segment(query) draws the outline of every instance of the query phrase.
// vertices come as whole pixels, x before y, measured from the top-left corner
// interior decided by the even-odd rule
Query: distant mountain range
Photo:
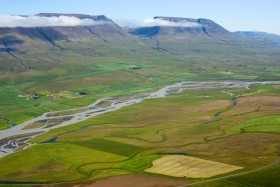
[[[134,28],[122,28],[110,19],[103,15],[95,16],[79,14],[73,14],[41,13],[36,16],[50,17],[65,16],[73,16],[82,19],[92,19],[96,21],[102,21],[107,24],[84,26],[63,26],[41,27],[33,27],[25,28],[21,27],[11,28],[0,28],[0,67],[1,71],[24,71],[30,69],[51,69],[61,64],[67,64],[67,61],[80,61],[81,59],[86,60],[97,57],[123,57],[157,55],[163,54],[180,56],[183,58],[197,58],[222,62],[235,61],[237,62],[266,60],[269,55],[269,60],[279,59],[280,49],[277,45],[279,44],[279,36],[275,36],[261,33],[255,34],[244,32],[231,33],[213,21],[206,19],[199,19],[168,17],[162,17],[158,16],[153,19],[158,20],[164,20],[173,23],[190,23],[190,26],[157,26]],[[260,58],[260,53],[265,54],[264,57]]]
[[[264,32],[260,32],[246,31],[237,31],[239,32],[235,32],[233,33],[239,36],[243,36],[246,37],[263,42],[269,44],[273,45],[280,46],[280,36],[275,34],[272,34]]]

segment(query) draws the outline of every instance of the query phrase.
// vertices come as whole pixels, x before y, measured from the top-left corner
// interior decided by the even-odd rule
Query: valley
[[[102,15],[94,16],[79,14],[63,14],[41,13],[36,17],[51,18],[70,17],[90,21],[94,21],[94,25],[27,27],[0,27],[0,185],[7,186],[57,187],[96,186],[133,186],[137,187],[166,186],[233,186],[279,186],[280,124],[280,47],[271,41],[269,35],[257,35],[259,39],[254,39],[246,33],[232,33],[210,19],[200,19],[155,16],[154,21],[166,21],[174,26],[152,26],[132,28],[118,26],[116,22]],[[188,26],[180,26],[181,22]]]
[[[18,180],[24,182],[50,182],[50,173],[53,173],[53,182],[73,182],[81,180],[89,180],[138,172],[149,171],[150,163],[166,155],[184,155],[242,167],[240,173],[251,174],[251,171],[262,172],[258,168],[268,165],[277,160],[277,142],[279,138],[279,130],[272,128],[269,132],[266,123],[262,125],[262,116],[270,116],[276,118],[279,114],[279,93],[278,82],[187,82],[164,88],[154,93],[118,98],[117,103],[121,100],[124,105],[131,105],[105,114],[89,118],[84,118],[80,122],[65,126],[64,125],[51,127],[43,135],[39,135],[28,141],[34,145],[27,149],[5,157],[1,159],[2,165],[9,169],[2,173],[3,179]],[[22,168],[23,173],[13,174],[13,160],[29,164]],[[243,124],[249,124],[252,116],[256,119],[258,129],[253,129],[249,132],[243,130]],[[186,183],[196,183],[197,179],[187,177]],[[39,119],[35,119],[17,127],[22,127]],[[150,98],[140,102],[136,102],[131,106],[132,101],[136,101],[140,99]],[[112,106],[105,106],[104,110],[108,112]],[[44,172],[38,165],[47,168]],[[277,167],[277,163],[275,163],[269,167]],[[74,159],[77,155],[83,156],[78,159]],[[268,145],[266,152],[261,151]],[[31,158],[24,155],[36,155]],[[73,181],[68,180],[70,174]],[[37,132],[43,130],[40,126]],[[46,156],[44,150],[49,150]],[[233,177],[238,181],[238,175]],[[8,132],[0,136],[7,136]],[[220,178],[226,182],[227,178]],[[49,177],[44,178],[47,172]],[[86,112],[75,113],[79,115]],[[269,105],[272,101],[275,105]],[[264,93],[259,90],[266,90]],[[95,105],[101,102],[97,101]]]
[[[113,98],[106,98],[98,100],[94,103],[86,107],[80,108],[76,108],[66,111],[57,111],[49,113],[46,113],[41,116],[12,127],[6,130],[2,130],[0,133],[1,140],[0,149],[0,157],[2,157],[14,152],[14,151],[21,150],[28,147],[27,141],[44,132],[57,128],[81,122],[95,116],[121,109],[124,107],[141,102],[146,99],[158,98],[165,97],[172,94],[189,90],[206,90],[226,88],[245,88],[249,89],[250,85],[259,84],[280,84],[280,82],[274,81],[268,82],[184,82],[165,87],[153,93],[145,93]],[[219,112],[214,115],[216,119],[204,123],[209,124],[224,120],[218,116],[223,112]],[[236,106],[235,100],[240,96],[236,96],[231,99],[233,102],[232,107]],[[45,142],[55,142],[58,137],[58,135]],[[101,103],[105,103],[109,101],[108,105],[102,106]],[[83,126],[80,130],[86,129],[89,126]],[[61,135],[71,133],[73,131],[62,133]],[[222,92],[234,96],[229,92],[224,91]],[[278,129],[277,125],[275,129]]]

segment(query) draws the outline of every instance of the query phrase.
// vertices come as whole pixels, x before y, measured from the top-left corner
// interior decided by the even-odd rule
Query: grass
[[[231,129],[234,131],[253,132],[279,132],[280,130],[280,116],[278,115],[274,115],[272,116],[268,116],[251,119],[246,121],[245,124],[237,126]]]
[[[6,129],[10,127],[11,126],[6,123],[6,120],[0,120],[0,130]]]
[[[67,66],[60,64],[56,64],[56,68],[43,71],[39,69],[15,74],[11,73],[6,73],[0,76],[0,116],[6,117],[18,124],[49,111],[64,110],[73,108],[86,106],[92,103],[97,99],[111,96],[124,95],[130,93],[145,92],[149,92],[166,85],[181,81],[196,80],[253,80],[270,79],[279,80],[277,73],[280,68],[274,68],[272,73],[263,72],[262,64],[253,63],[248,65],[249,68],[245,71],[238,67],[238,62],[229,62],[227,65],[219,66],[218,62],[200,59],[191,59],[173,55],[148,53],[146,57],[140,58],[128,56],[126,57],[98,57],[93,58],[85,55],[80,59],[67,57],[68,61]],[[17,98],[18,93],[31,94],[36,93],[40,96],[40,100],[26,100],[26,98]],[[134,71],[128,69],[129,64],[134,64],[142,67],[143,69]],[[81,91],[87,92],[91,95],[84,97],[77,97],[77,93]],[[222,75],[225,69],[233,71],[230,75]],[[0,123],[0,129],[8,128],[7,125]],[[37,66],[44,65],[38,62]]]
[[[81,146],[97,150],[108,152],[110,153],[128,157],[130,157],[139,152],[145,149],[142,148],[137,146],[122,143],[104,139],[91,139],[93,140],[74,142],[75,145]]]
[[[110,169],[127,171],[129,173],[139,172],[143,172],[146,169],[152,166],[152,161],[156,159],[161,157],[163,155],[157,155],[153,154],[151,155],[143,156],[139,157],[137,156],[130,159],[127,159],[123,161],[118,162],[98,163],[94,163],[83,165],[80,169],[80,170],[91,174],[91,176],[94,176],[95,173],[99,171],[110,170]]]
[[[34,146],[27,150],[1,159],[1,166],[6,169],[0,169],[0,180],[5,181],[20,181],[49,182],[70,181],[81,180],[86,176],[77,170],[77,167],[85,162],[106,162],[122,160],[126,158],[126,157],[92,149],[71,144],[63,143],[59,143],[57,144],[46,144]],[[32,154],[32,157],[28,156]]]
[[[81,109],[69,110],[57,112],[51,113],[47,116],[53,117],[60,116],[70,115],[78,113],[84,112],[88,110],[87,108],[79,108]]]
[[[223,186],[232,187],[248,187],[248,185],[247,184],[243,184],[228,180],[218,180],[220,181],[209,182],[196,185],[194,185],[192,186],[199,187],[225,187]],[[203,180],[200,181],[203,182]]]
[[[246,185],[263,186],[271,187],[278,186],[280,185],[279,176],[280,168],[279,164],[278,164],[269,168],[253,173],[240,176],[231,178],[227,180]]]
[[[6,185],[2,185],[0,186],[9,187],[15,187],[19,186],[20,185],[18,185],[14,184],[16,185],[8,184],[4,184]],[[23,187],[31,187],[33,185],[23,185],[21,184],[20,186]]]
[[[117,111],[94,117],[82,122],[52,130],[33,139],[30,141],[37,144],[26,150],[0,159],[0,164],[4,169],[0,169],[0,180],[53,182],[68,181],[78,181],[88,179],[97,179],[130,173],[145,173],[145,169],[152,167],[152,162],[160,158],[164,155],[186,155],[200,159],[242,167],[246,170],[254,169],[269,164],[278,157],[278,151],[279,135],[277,131],[240,132],[231,130],[248,122],[252,123],[264,121],[268,121],[272,124],[277,124],[279,112],[277,101],[279,96],[278,87],[264,85],[254,86],[251,90],[239,88],[225,89],[236,95],[250,94],[236,100],[238,106],[232,107],[231,96],[222,92],[224,89],[212,90],[190,91],[170,96],[166,98],[146,100],[138,104],[128,106]],[[218,182],[209,183],[209,186],[222,185],[235,185],[236,182],[227,180]],[[39,144],[50,139],[58,135],[57,143]],[[254,102],[261,106],[261,112],[248,113],[255,107]],[[217,118],[217,112],[222,121],[205,124],[205,122],[211,121]],[[256,92],[264,87],[269,90],[265,92]],[[200,181],[200,179],[193,180],[189,176],[188,180]],[[235,115],[241,112],[245,115]]]
[[[221,187],[225,186],[234,187],[241,187],[254,186],[258,187],[265,186],[270,187],[279,186],[280,183],[278,179],[279,171],[279,165],[275,165],[271,167],[264,170],[249,174],[246,174],[241,176],[229,178],[228,179],[211,182],[204,183],[200,185],[195,185],[193,186],[204,187]]]
[[[145,170],[147,172],[155,173],[165,175],[177,177],[200,178],[209,178],[218,175],[242,169],[242,167],[235,166],[217,162],[210,161],[208,160],[200,159],[193,157],[178,155],[168,155],[161,158],[157,159],[153,161],[153,166]]]
[[[40,127],[44,126],[47,122],[48,121],[37,121],[32,124],[28,125],[24,128],[24,130],[29,129],[31,129]]]
[[[107,178],[109,177],[122,175],[129,174],[130,172],[125,170],[117,169],[106,169],[104,170],[99,170],[92,173],[92,175],[91,179],[96,179]]]
[[[246,170],[266,165],[279,156],[277,147],[279,143],[279,126],[278,122],[279,108],[277,101],[280,91],[280,87],[275,85],[256,85],[249,89],[226,89],[236,95],[244,96],[237,99],[237,106],[232,109],[229,95],[220,92],[225,90],[192,91],[175,95],[169,98],[147,100],[141,103],[110,113],[92,118],[86,121],[50,131],[29,141],[37,144],[26,150],[0,159],[0,180],[23,181],[44,181],[52,183],[64,181],[78,181],[86,179],[97,179],[134,172],[141,173],[163,154],[181,154],[228,164],[242,166]],[[41,43],[43,51],[32,47],[24,59],[31,66],[31,70],[20,72],[0,72],[0,117],[8,118],[13,123],[18,124],[51,111],[64,110],[56,115],[71,114],[78,111],[66,111],[73,108],[87,106],[100,98],[131,94],[141,92],[150,92],[167,85],[182,81],[241,80],[251,81],[262,80],[280,80],[279,50],[259,48],[246,43],[228,45],[212,38],[200,40],[199,38],[178,36],[175,40],[160,41],[160,46],[174,54],[154,52],[149,45],[155,41],[134,39],[141,46],[124,39],[122,47],[114,39],[109,45],[96,38],[93,43],[87,40],[83,42],[77,40],[74,47],[67,42],[56,41],[69,50],[57,51]],[[272,172],[268,171],[251,176],[237,179],[241,182],[228,180],[206,184],[210,186],[245,186],[241,183],[252,185],[275,185],[271,179],[279,173],[278,169]],[[2,61],[0,69],[12,69],[17,63]],[[37,100],[16,97],[20,93],[28,95],[37,94],[41,97]],[[58,136],[57,142],[52,144],[39,144],[56,136]],[[0,119],[0,129],[10,128],[4,121]],[[30,38],[20,36],[29,46],[33,44]],[[129,64],[140,66],[140,70],[129,70]],[[87,96],[79,97],[77,92],[88,92]],[[98,56],[89,53],[93,48],[97,50]],[[206,124],[219,118],[223,120]],[[200,96],[210,96],[205,99]],[[33,127],[42,124],[36,123]],[[214,115],[221,112],[219,116]]]
[[[152,155],[137,157],[135,157],[129,160],[117,163],[112,166],[114,168],[121,168],[128,171],[135,172],[141,172],[145,171],[145,169],[149,168],[151,165],[152,161],[157,159],[161,157],[163,155],[153,155],[152,153]]]

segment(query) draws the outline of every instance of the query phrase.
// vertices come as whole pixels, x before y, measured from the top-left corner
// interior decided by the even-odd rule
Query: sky
[[[94,15],[105,15],[112,19],[141,20],[158,16],[186,17],[189,18],[206,18],[214,21],[231,31],[260,31],[278,34],[280,35],[280,9],[280,0],[197,0],[199,1],[191,0],[0,0],[0,14],[21,15],[33,15],[39,13],[78,13]]]

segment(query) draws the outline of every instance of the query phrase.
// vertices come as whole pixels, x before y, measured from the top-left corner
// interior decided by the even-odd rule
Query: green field
[[[194,186],[203,187],[221,187],[225,186],[232,187],[238,187],[257,186],[266,186],[271,187],[278,186],[279,184],[278,175],[279,177],[279,165],[277,165],[267,169],[257,172],[250,174],[246,174],[238,177],[234,177],[226,179],[213,182],[209,182],[196,185],[192,185]]]
[[[246,121],[244,125],[241,125],[233,128],[232,130],[238,131],[253,132],[279,132],[280,130],[280,116],[278,115],[272,115],[274,116],[269,116],[256,118]]]
[[[46,182],[51,183],[89,180],[93,180],[131,173],[145,173],[146,169],[151,167],[153,161],[167,155],[185,155],[236,166],[243,167],[240,171],[235,171],[228,174],[250,171],[270,164],[279,158],[279,152],[278,148],[280,136],[278,127],[279,121],[280,87],[271,85],[257,85],[250,89],[240,88],[225,89],[226,91],[243,96],[234,100],[237,104],[233,106],[232,96],[224,93],[222,89],[190,91],[176,94],[166,98],[146,100],[138,104],[128,106],[117,111],[97,116],[76,124],[52,130],[29,141],[37,144],[23,151],[0,159],[0,181],[10,181]],[[270,175],[278,175],[278,166],[274,165],[269,168],[255,172],[204,184],[208,186],[239,186],[268,184],[272,186],[279,184],[276,178],[270,179]],[[57,136],[56,142],[50,143],[41,143]],[[208,179],[197,179],[188,178],[184,180],[195,182]],[[216,177],[229,175],[225,173]],[[222,120],[216,121],[217,117]]]
[[[148,183],[161,180],[191,183],[204,182],[195,186],[280,186],[279,177],[279,163],[272,164],[280,157],[280,85],[260,84],[244,87],[232,87],[222,88],[217,84],[210,88],[194,86],[185,91],[164,98],[150,99],[70,125],[54,129],[28,140],[33,145],[25,150],[0,158],[0,182],[13,183],[42,183],[56,187],[75,186],[86,186],[92,182],[113,180],[117,185],[119,178],[114,181],[116,176],[129,177],[121,180],[129,181],[137,178]],[[144,93],[153,92],[168,85],[188,81],[201,81],[205,82],[218,81],[253,81],[280,81],[280,50],[279,46],[238,36],[228,32],[211,20],[197,19],[202,27],[160,27],[157,34],[145,37],[137,35],[113,23],[88,26],[58,27],[0,28],[0,130],[8,129],[14,124],[20,124],[48,112],[54,112],[48,115],[55,118],[47,121],[39,120],[27,126],[28,130],[46,125],[55,126],[69,119],[64,116],[92,110],[86,107],[103,98],[125,98],[137,97],[135,93]],[[182,157],[197,158],[198,163],[185,161],[190,175],[176,175],[184,163],[180,161],[169,164],[159,172],[150,173],[146,170],[152,167],[154,161],[164,158]],[[208,169],[219,170],[213,166],[218,163],[222,163],[228,166],[235,166],[240,169],[215,173],[215,175],[197,175],[198,166]],[[0,138],[1,146],[8,143],[13,144],[6,139]],[[100,107],[109,106],[110,102],[100,103]],[[162,186],[160,182],[153,186]]]
[[[104,57],[92,58],[85,56],[80,62],[72,59],[67,62],[67,69],[60,63],[56,68],[47,71],[37,70],[31,70],[24,72],[13,73],[5,72],[0,72],[0,117],[7,118],[12,122],[18,124],[49,111],[64,110],[88,105],[100,98],[130,94],[140,92],[150,92],[167,85],[182,81],[201,80],[245,80],[249,81],[264,80],[279,80],[280,69],[274,64],[269,64],[273,69],[273,73],[262,70],[267,66],[262,63],[258,63],[248,62],[248,67],[246,71],[238,66],[238,62],[230,62],[227,67],[219,65],[215,60],[191,59],[165,54],[150,54],[150,51],[145,58],[140,58],[128,56],[127,58],[113,57]],[[142,69],[134,70],[129,69],[129,64],[136,64],[142,67]],[[0,120],[0,129],[8,128],[8,125],[4,121]],[[30,99],[31,94],[39,94],[39,100]],[[87,96],[79,96],[78,92],[88,92]],[[26,97],[17,97],[18,93]],[[231,70],[235,72],[224,73]]]
[[[65,143],[59,143],[55,144],[47,144],[34,146],[27,150],[1,159],[2,165],[4,169],[0,172],[2,182],[8,180],[13,181],[24,181],[31,182],[29,181],[40,182],[59,182],[72,180],[80,180],[85,179],[89,176],[81,171],[77,168],[85,163],[83,162],[105,162],[120,161],[126,159],[126,157],[105,152],[71,144]],[[28,156],[32,154],[32,157]]]
[[[83,141],[85,142],[80,141],[76,143],[73,143],[76,145],[85,147],[97,150],[108,152],[119,155],[123,156],[130,157],[132,156],[138,152],[139,152],[144,149],[143,148],[136,146],[131,145],[112,141],[103,139],[93,139],[89,141]]]

